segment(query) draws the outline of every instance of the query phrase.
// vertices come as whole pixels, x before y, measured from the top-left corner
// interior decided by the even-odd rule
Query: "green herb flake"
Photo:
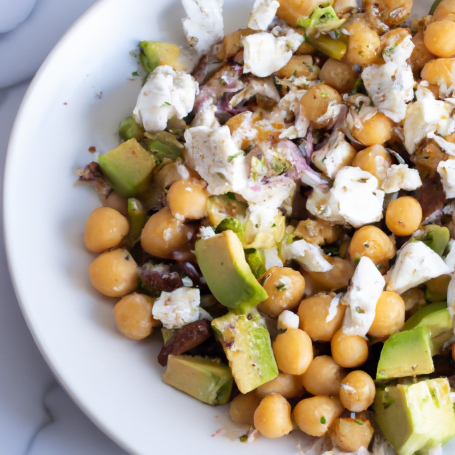
[[[355,419],[354,422],[359,425],[363,425],[364,424],[360,421]]]
[[[167,102],[164,102],[164,105],[171,106],[171,104]]]
[[[323,415],[320,419],[320,423],[322,424],[326,424],[326,419]]]
[[[276,226],[275,222],[273,225],[272,223],[272,228],[276,227]]]
[[[354,261],[357,265],[360,261],[360,257],[356,257],[354,260]]]
[[[363,51],[362,52],[361,50],[357,52],[359,53],[357,54],[362,55]]]
[[[393,150],[391,149],[385,149],[396,158],[399,164],[405,164],[405,160],[401,157],[402,156]]]
[[[232,155],[228,157],[228,162],[230,162],[234,159],[239,156],[243,156],[246,154],[242,151],[240,151],[236,154]]]
[[[328,93],[323,92],[319,94],[322,94],[320,95],[327,98],[328,97]]]
[[[362,108],[364,104],[364,102],[362,101],[360,101],[359,105],[355,107],[355,109],[357,112],[358,114]]]
[[[392,55],[395,50],[397,46],[397,44],[393,44],[395,45],[392,45],[383,50],[382,55],[385,56],[383,57]]]
[[[134,72],[133,71],[132,76],[135,77],[139,76],[138,72]]]
[[[376,266],[378,270],[382,270],[384,268],[383,264],[377,264]]]
[[[247,442],[248,438],[248,436],[249,435],[246,434],[242,435],[239,439],[241,440],[239,441],[243,443]]]
[[[276,285],[276,289],[279,291],[283,291],[287,289],[286,288],[285,284],[281,283],[277,286]]]
[[[230,200],[236,200],[236,197],[234,193],[230,192],[228,192],[227,195]]]
[[[291,76],[296,77],[297,77],[298,74],[297,71],[294,71],[293,75]]]

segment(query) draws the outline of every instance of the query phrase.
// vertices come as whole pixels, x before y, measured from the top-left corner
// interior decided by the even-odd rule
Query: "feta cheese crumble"
[[[198,237],[204,240],[215,236],[216,235],[213,228],[211,227],[209,227],[201,226],[198,235]]]
[[[275,247],[260,250],[262,253],[264,257],[265,267],[266,271],[273,267],[283,267],[283,263],[278,254],[278,250],[277,246],[273,246]]]
[[[230,191],[235,192],[245,187],[247,179],[243,153],[236,146],[230,134],[229,126],[224,126],[219,128],[213,129],[203,126],[188,129],[184,135],[186,143],[187,153],[187,162],[189,166],[196,170],[208,184],[207,189],[209,193],[214,195],[225,194]]]
[[[352,335],[366,336],[373,322],[375,315],[376,305],[381,295],[385,285],[385,280],[371,259],[365,256],[361,259],[356,269],[347,292],[340,303],[348,306],[343,323],[342,329],[345,334]]]
[[[406,114],[406,103],[412,101],[414,96],[413,89],[415,83],[411,67],[407,62],[415,46],[412,40],[412,36],[410,35],[405,38],[393,49],[389,48],[384,51],[383,55],[386,63],[382,65],[372,65],[366,68],[362,73],[362,77],[365,87],[373,102],[375,107],[395,122],[399,122],[405,118]]]
[[[223,39],[224,35],[224,25],[222,13],[223,0],[182,0],[182,4],[188,17],[183,20],[183,29],[191,47],[195,49],[199,55],[209,53],[212,47]]]
[[[410,169],[407,164],[400,164],[398,165],[392,165],[387,171],[387,178],[383,183],[382,188],[386,194],[394,193],[399,191],[401,189],[408,191],[412,191],[422,186],[422,181],[421,181],[419,173],[417,169]]]
[[[448,160],[446,161],[442,161],[438,164],[437,171],[441,179],[445,193],[446,193],[446,199],[450,199],[455,197],[455,160]]]
[[[199,90],[198,84],[191,75],[181,71],[175,71],[170,65],[163,65],[157,67],[149,76],[138,97],[136,106],[133,112],[135,119],[138,123],[142,124],[146,131],[153,133],[161,132],[166,128],[168,120],[175,117],[181,120],[192,111],[194,105],[195,97]]]
[[[246,212],[245,233],[245,248],[262,248],[266,249],[274,246],[283,239],[285,228],[285,218],[277,208],[271,208],[266,206],[254,204],[250,204]]]
[[[400,294],[429,280],[440,276],[441,275],[450,273],[450,268],[446,265],[441,257],[421,241],[410,241],[402,247],[399,253],[395,264],[390,270],[387,275],[387,290]]]
[[[200,293],[199,289],[190,288],[186,287],[182,287],[171,292],[162,292],[160,297],[155,302],[152,311],[154,319],[160,320],[165,328],[179,328],[186,324],[199,320],[202,316],[206,319],[207,313],[200,308]]]
[[[328,314],[326,318],[326,323],[328,323],[332,321],[335,317],[337,313],[341,298],[343,295],[343,293],[338,293],[332,299],[329,308]]]
[[[286,35],[276,38],[273,34],[264,32],[250,35],[243,38],[242,42],[244,46],[244,73],[251,73],[259,77],[266,77],[284,67],[289,61],[296,50],[303,43],[303,36],[299,34],[292,29],[289,29]]]
[[[282,243],[281,250],[281,254],[285,260],[295,260],[306,270],[312,272],[326,272],[332,269],[333,266],[324,258],[324,254],[322,250],[319,246],[309,243],[302,239],[291,243],[288,243],[290,239],[288,236]]]
[[[294,329],[298,329],[299,325],[299,316],[294,313],[288,310],[285,310],[279,315],[278,320],[277,326],[278,330]]]
[[[280,3],[276,0],[255,0],[252,12],[249,17],[248,28],[255,30],[266,30],[274,18],[279,7]]]
[[[446,257],[445,256],[444,262],[449,268],[452,274],[455,270],[455,240],[451,239],[450,238],[448,245],[449,252]]]

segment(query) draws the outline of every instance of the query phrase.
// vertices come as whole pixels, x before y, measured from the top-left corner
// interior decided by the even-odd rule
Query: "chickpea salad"
[[[277,438],[299,431],[298,454],[305,455],[437,455],[455,435],[455,346],[454,342],[455,262],[455,0],[436,0],[425,17],[410,19],[412,0],[365,0],[360,9],[354,0],[255,0],[246,27],[225,35],[222,12],[223,0],[181,0],[187,16],[182,22],[188,45],[143,40],[135,54],[140,65],[133,75],[144,79],[133,113],[119,125],[120,145],[78,171],[79,180],[93,184],[102,204],[86,221],[84,237],[87,250],[98,254],[88,269],[91,283],[101,294],[118,299],[113,312],[119,332],[131,340],[142,340],[157,331],[163,345],[157,360],[163,367],[163,382],[209,406],[230,404],[230,417],[245,430],[240,442],[251,443],[258,437]]]

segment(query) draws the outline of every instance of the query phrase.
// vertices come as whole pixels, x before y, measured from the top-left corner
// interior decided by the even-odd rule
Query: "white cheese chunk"
[[[385,280],[371,259],[364,255],[357,266],[349,288],[342,300],[343,304],[348,306],[343,323],[342,329],[345,334],[352,335],[366,336],[373,322],[375,315],[376,305],[381,295],[385,285]]]
[[[294,313],[288,310],[285,310],[279,315],[278,320],[277,326],[278,330],[294,329],[298,329],[299,327],[299,316]]]
[[[183,26],[185,34],[191,46],[197,51],[199,55],[209,53],[213,45],[218,43],[224,38],[224,25],[222,12],[223,0],[182,0],[182,4],[188,16],[183,22]]]
[[[199,238],[203,239],[207,239],[215,236],[216,235],[213,228],[209,226],[210,227],[201,226],[198,235]]]
[[[260,250],[262,253],[264,257],[265,267],[266,271],[273,267],[282,267],[283,263],[280,258],[278,254],[278,250],[277,246],[273,246],[275,247]]]
[[[395,264],[387,275],[388,284],[387,285],[387,290],[400,294],[429,280],[440,276],[441,275],[450,273],[450,270],[441,257],[421,241],[410,241],[401,248]]]
[[[446,161],[442,161],[438,164],[437,171],[441,178],[444,190],[446,194],[446,199],[450,199],[455,197],[455,160],[448,160]]]
[[[334,319],[338,311],[338,307],[340,303],[343,293],[339,293],[335,295],[331,301],[329,308],[328,314],[326,318],[326,323],[328,323]]]
[[[450,280],[447,293],[447,304],[449,312],[452,318],[454,325],[455,323],[454,317],[455,315],[455,275],[452,274],[451,280]],[[454,326],[454,333],[455,331],[455,324]]]
[[[168,120],[175,117],[181,119],[191,112],[193,108],[196,94],[198,93],[198,84],[192,76],[181,71],[175,71],[170,65],[163,65],[156,68],[149,76],[138,97],[136,106],[133,112],[136,121],[144,126],[145,130],[152,133],[162,132],[166,127]]]
[[[252,178],[248,179],[246,186],[237,192],[243,196],[248,202],[272,208],[280,207],[286,199],[288,199],[295,189],[296,185],[292,179],[284,176],[276,176],[278,177],[266,178],[264,183],[260,181],[254,181]]]
[[[250,204],[246,213],[247,218],[245,224],[245,238],[244,247],[247,248],[265,248],[264,249],[275,246],[277,242],[281,241],[284,235],[285,225],[285,218],[277,208],[272,208],[262,205]]]
[[[244,46],[244,73],[251,73],[259,77],[266,77],[284,67],[289,61],[292,55],[303,42],[303,36],[299,34],[290,28],[285,36],[281,36],[277,38],[272,34],[264,32],[250,35],[243,38],[242,42]]]
[[[455,144],[451,142],[448,141],[432,132],[431,132],[429,133],[428,133],[427,137],[434,140],[441,148],[444,152],[448,154],[448,155],[455,156]]]
[[[245,158],[232,139],[228,125],[214,129],[202,126],[188,129],[184,135],[186,143],[187,153],[186,159],[188,165],[197,171],[208,184],[207,191],[213,195],[224,194],[231,191],[236,192],[245,187],[247,178],[245,164]]]
[[[244,141],[254,141],[258,134],[258,130],[252,127],[252,112],[248,111],[237,115],[236,118],[240,119],[238,126],[232,134],[232,138],[236,146],[241,149]]]
[[[444,262],[449,268],[452,274],[455,270],[455,240],[451,239],[450,238],[448,246],[449,252],[444,260]]]
[[[255,0],[252,12],[249,17],[248,28],[255,30],[266,30],[274,18],[279,7],[280,3],[276,0]]]
[[[406,114],[406,103],[412,101],[414,96],[413,89],[415,83],[411,67],[407,62],[412,53],[414,46],[411,35],[409,35],[394,48],[390,47],[383,53],[386,64],[380,65],[372,65],[367,67],[362,73],[362,77],[365,87],[373,102],[375,107],[395,122],[399,122],[405,118]]]
[[[289,239],[288,237],[282,241],[281,254],[287,260],[295,260],[306,270],[312,272],[326,272],[332,269],[333,266],[324,258],[324,254],[322,250],[319,246],[309,243],[302,239],[288,244]]]
[[[319,218],[336,224],[345,224],[346,222],[344,217],[340,215],[338,203],[335,199],[331,190],[327,194],[317,189],[314,189],[307,200],[306,208],[310,213]]]
[[[201,109],[197,112],[192,124],[192,127],[205,126],[214,129],[220,126],[220,125],[215,115],[216,111],[217,111],[217,107],[210,102],[203,105]]]
[[[383,213],[383,208],[384,192],[378,189],[378,180],[371,174],[356,167],[345,167],[337,173],[333,187],[330,191],[331,195],[337,203],[339,210],[339,214],[350,224],[355,227],[358,227],[381,220]]]
[[[392,165],[387,171],[387,178],[383,183],[382,188],[386,194],[398,192],[401,189],[408,191],[412,191],[422,186],[422,182],[420,178],[419,172],[415,169],[410,169],[407,164],[401,164],[397,165]]]
[[[155,301],[152,312],[154,318],[161,321],[164,327],[169,329],[182,327],[184,325],[201,319],[200,297],[200,293],[199,289],[183,287],[170,292],[162,292],[160,298]],[[201,315],[205,316],[205,312]]]
[[[420,84],[418,87],[416,94],[417,101],[409,105],[407,109],[405,122],[404,123],[403,132],[405,139],[405,147],[409,154],[413,154],[416,148],[422,140],[429,134],[436,132],[444,137],[455,131],[455,119],[451,118],[452,113],[454,106],[448,103],[442,101],[436,100],[432,92]]]

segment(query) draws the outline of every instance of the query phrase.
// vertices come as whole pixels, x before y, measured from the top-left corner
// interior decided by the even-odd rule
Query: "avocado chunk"
[[[413,329],[417,327],[428,326],[431,333],[431,350],[433,356],[441,353],[443,346],[451,337],[453,333],[452,320],[446,302],[440,302],[427,305],[420,309],[411,317],[407,320],[403,328],[404,331]]]
[[[450,386],[446,377],[418,382],[417,384],[389,386],[377,391],[374,403],[375,419],[387,440],[391,444],[398,455],[409,455],[425,453],[430,449],[445,445],[455,434],[455,417],[454,408],[449,396]]]
[[[432,279],[426,282],[425,299],[431,302],[439,302],[447,300],[447,294],[449,283],[452,276],[447,274]]]
[[[426,374],[433,373],[434,367],[431,349],[432,345],[431,340],[431,332],[429,326],[421,326],[410,330],[394,334],[385,341],[381,354],[377,370],[377,379],[386,379]]]
[[[176,139],[176,137],[172,134],[164,131],[156,134],[145,133],[145,136],[150,140],[148,143],[148,149],[152,154],[157,165],[161,164],[166,158],[172,161],[176,160],[178,158],[183,158],[184,145]]]
[[[115,149],[99,158],[99,164],[102,171],[107,180],[114,190],[123,197],[128,198],[136,197],[145,191],[149,185],[150,179],[155,163],[153,158],[134,138],[125,142]]]
[[[244,227],[240,221],[235,218],[230,217],[226,217],[216,226],[215,233],[219,234],[220,233],[229,230],[235,233],[238,237],[241,242],[243,242],[245,236],[245,232]]]
[[[440,256],[442,257],[450,239],[450,233],[448,228],[435,225],[427,225],[422,229],[423,233],[413,238],[413,241],[421,241],[425,244]]]
[[[167,369],[162,378],[164,382],[181,391],[207,404],[214,406],[224,404],[228,402],[231,392],[233,384],[233,377],[230,368],[216,359],[186,356],[181,355],[177,356],[169,355],[168,360]]]
[[[253,273],[256,278],[259,278],[266,273],[265,263],[264,259],[262,255],[258,250],[254,249],[246,249],[245,254],[246,260],[250,267]]]
[[[254,308],[248,315],[236,315],[230,312],[226,315],[212,321],[212,326],[224,349],[237,385],[241,393],[245,394],[278,376],[278,370],[274,355],[272,350],[270,336],[264,320]]]
[[[253,307],[268,298],[267,294],[263,288],[256,279],[246,261],[242,244],[236,234],[229,230],[208,238],[197,241],[195,249],[197,261],[210,290],[218,301],[236,313],[246,313]]]
[[[130,230],[127,236],[126,241],[128,245],[133,246],[139,240],[144,226],[146,222],[147,217],[147,213],[144,209],[140,201],[134,198],[130,198],[128,201],[128,215],[130,226]]]
[[[241,222],[244,223],[246,219],[246,213],[248,206],[246,203],[237,200],[233,193],[229,193],[226,195],[211,196],[208,201],[207,207],[208,211],[208,216],[209,222],[216,227],[221,221],[227,217],[232,217],[237,219]]]
[[[122,139],[126,141],[134,138],[138,140],[142,140],[144,136],[145,131],[143,127],[136,122],[133,117],[130,116],[121,122],[119,128],[119,135]]]
[[[151,72],[157,67],[161,65],[168,65],[173,67],[177,71],[183,69],[183,65],[178,59],[180,51],[180,47],[171,43],[148,41],[144,41],[140,43],[140,45],[147,60],[143,62],[144,58],[140,60],[142,65],[147,72]]]

